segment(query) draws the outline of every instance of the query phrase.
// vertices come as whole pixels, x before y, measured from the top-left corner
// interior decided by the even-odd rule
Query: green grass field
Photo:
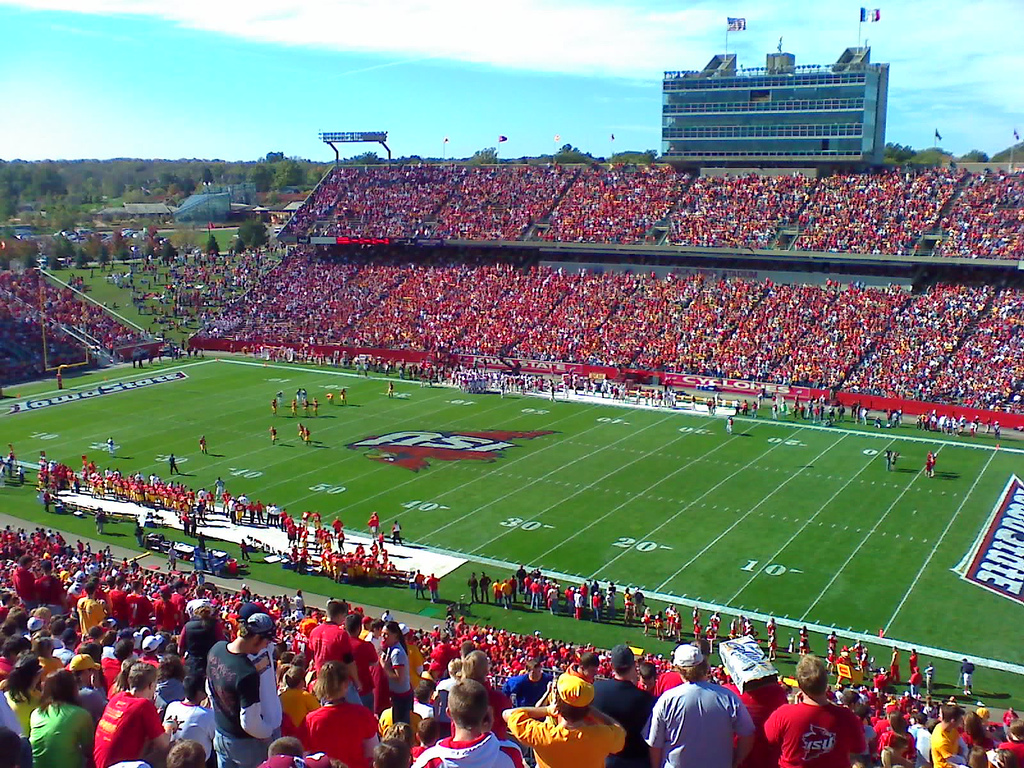
[[[657,600],[676,597],[780,618],[780,646],[794,633],[789,622],[838,628],[841,636],[885,634],[890,639],[1017,664],[1024,663],[1019,641],[1020,606],[962,580],[952,569],[970,549],[1022,455],[981,439],[960,441],[907,428],[894,433],[818,427],[795,421],[738,420],[734,436],[726,435],[723,420],[680,413],[492,395],[473,395],[396,380],[397,399],[386,398],[386,381],[331,370],[212,359],[181,367],[189,379],[0,418],[0,443],[13,442],[20,458],[34,462],[39,451],[77,467],[84,452],[107,465],[101,443],[112,435],[119,446],[116,468],[165,474],[167,453],[178,455],[187,485],[211,487],[222,476],[230,491],[281,504],[294,515],[308,509],[343,518],[349,530],[361,530],[372,511],[378,511],[386,529],[400,516],[406,540],[475,560],[448,577],[441,591],[451,598],[464,592],[469,570],[504,573],[521,562],[563,575],[641,586]],[[410,432],[468,433],[488,430],[551,431],[531,439],[513,438],[496,461],[431,460],[419,471],[372,458],[375,449],[347,447],[369,437]],[[536,613],[477,608],[477,619],[610,646],[627,632],[620,626],[596,626]],[[268,403],[279,389],[290,398],[299,386],[321,401],[319,418],[272,417]],[[993,700],[1022,701],[1020,679],[1009,672],[983,671],[981,686]],[[4,511],[33,520],[44,519],[31,489],[0,489]],[[71,387],[112,377],[137,378],[149,372],[123,370],[71,380]],[[388,590],[376,603],[416,608],[406,590]],[[929,480],[920,472],[927,450],[938,450],[938,477]],[[350,406],[327,406],[324,392],[348,386]],[[896,472],[887,472],[881,453],[890,445],[903,454]],[[332,587],[325,579],[287,575],[314,592]],[[297,420],[310,426],[315,445],[303,446],[296,436]],[[280,581],[281,571],[257,564],[254,577]],[[630,641],[653,649],[660,645],[631,629]],[[68,520],[69,530],[92,535],[89,522]],[[888,665],[887,645],[875,643],[876,663]],[[48,387],[39,383],[9,391],[25,396]],[[941,662],[940,679],[952,680],[955,663]],[[210,456],[197,451],[200,433],[209,440]],[[273,447],[267,433],[274,423],[282,440]],[[811,647],[825,651],[819,636]]]

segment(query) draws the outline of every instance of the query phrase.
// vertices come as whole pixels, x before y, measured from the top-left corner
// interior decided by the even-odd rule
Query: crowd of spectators
[[[1017,260],[1024,258],[1024,172],[991,171],[971,176],[949,214],[942,221],[943,239],[934,250],[937,255],[956,257],[1012,259]]]
[[[929,398],[962,403],[967,406],[986,409],[993,408],[1007,409],[1017,413],[1024,412],[1022,397],[1024,390],[1024,292],[1018,289],[1004,288],[981,317],[969,338],[959,345],[949,362],[937,374],[927,390]]]
[[[147,341],[137,331],[121,323],[95,303],[84,301],[69,288],[59,287],[40,277],[37,271],[31,270],[19,274],[9,271],[0,272],[0,290],[17,302],[38,309],[42,302],[42,311],[49,326],[60,325],[80,330],[99,343],[105,350],[112,351],[122,347]]]
[[[81,345],[58,329],[49,327],[46,334],[47,346],[45,360],[43,353],[43,330],[38,321],[38,314],[19,302],[0,300],[0,381],[7,384],[26,380],[44,375],[46,365],[53,367],[61,365],[80,364],[86,360],[86,351]],[[0,299],[4,296],[0,290]]]
[[[995,171],[973,174],[954,167],[836,174],[817,181],[802,174],[687,177],[668,167],[526,165],[468,166],[449,164],[334,168],[285,226],[284,234],[372,237],[438,236],[446,239],[515,240],[526,237],[532,224],[543,224],[536,236],[550,241],[637,244],[656,242],[661,234],[651,228],[669,218],[667,244],[701,247],[772,248],[781,227],[796,225],[801,232],[794,246],[802,250],[910,255],[923,233],[937,230],[943,236],[933,253],[944,256],[1017,259],[1024,253],[1024,174]],[[963,190],[946,215],[939,217],[958,188]]]
[[[930,168],[918,171],[896,170],[865,174],[837,174],[820,180],[813,195],[799,217],[800,234],[795,247],[802,250],[905,255],[911,254],[920,236],[937,225],[941,210],[966,176],[966,171],[947,168]]]
[[[802,174],[770,176],[750,173],[742,176],[706,176],[695,179],[685,190],[671,217],[670,244],[703,247],[740,247],[763,249],[771,247],[781,226],[792,224],[810,196],[814,186],[813,180]]]
[[[1011,708],[999,721],[981,704],[970,712],[930,697],[935,672],[912,653],[908,680],[900,680],[896,650],[891,671],[869,666],[865,684],[830,685],[830,673],[845,654],[868,663],[872,653],[859,642],[841,652],[833,632],[826,658],[814,656],[803,633],[800,654],[782,653],[797,664],[791,689],[768,664],[746,665],[743,678],[731,679],[725,668],[712,664],[710,630],[721,618],[713,614],[706,638],[695,611],[696,636],[675,630],[676,647],[667,659],[619,645],[609,651],[468,622],[456,614],[431,629],[419,630],[337,599],[315,608],[302,597],[218,588],[199,572],[148,568],[40,527],[31,531],[8,527],[0,532],[0,686],[0,745],[10,768],[99,768],[126,767],[217,768],[444,768],[523,767],[524,754],[546,768],[768,767],[806,765],[807,733],[830,735],[814,742],[817,757],[828,756],[828,765],[913,765],[920,755],[937,768],[966,764],[1014,768],[1024,749],[1024,724]],[[533,575],[522,569],[508,580],[513,600],[529,600]],[[727,634],[757,638],[752,622],[735,619]],[[775,649],[775,624],[768,626],[769,652]],[[469,580],[475,598],[483,581]]]
[[[595,166],[583,170],[550,215],[550,226],[543,236],[546,240],[566,242],[596,242],[622,244],[648,243],[651,228],[666,218],[682,186],[682,179],[670,166],[613,166],[609,168]]]
[[[893,319],[889,326],[846,380],[843,389],[867,394],[928,400],[935,381],[966,336],[994,293],[993,288],[939,284],[930,288],[922,295],[914,297]]]
[[[508,262],[479,265],[457,261],[416,266],[398,258],[330,263],[298,255],[275,267],[245,298],[208,326],[206,333],[246,341],[422,350],[427,352],[496,355],[837,388],[868,393],[1012,408],[1019,407],[1024,381],[1014,362],[1018,357],[1019,291],[1004,290],[987,311],[994,289],[939,284],[916,296],[901,287],[868,287],[858,284],[798,285],[710,275],[574,271],[546,266],[522,268]]]
[[[555,164],[542,166],[495,166],[470,168],[461,179],[440,211],[434,233],[438,237],[449,239],[488,240],[520,240],[529,226],[548,214],[556,201],[576,175],[577,169]]]

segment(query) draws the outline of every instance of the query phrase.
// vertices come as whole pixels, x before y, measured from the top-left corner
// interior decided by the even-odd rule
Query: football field
[[[13,443],[20,459],[35,462],[39,451],[77,468],[86,453],[100,466],[167,476],[167,455],[178,457],[185,485],[211,488],[220,476],[231,492],[285,507],[293,516],[312,509],[362,532],[372,511],[379,512],[385,532],[398,517],[407,541],[477,561],[472,568],[502,572],[521,563],[575,579],[592,578],[640,587],[655,599],[697,601],[704,607],[778,618],[783,646],[797,624],[890,638],[953,654],[968,653],[1015,665],[1024,663],[1019,638],[1021,604],[962,578],[956,569],[982,538],[997,503],[1024,457],[1013,445],[996,450],[992,440],[949,437],[908,428],[892,431],[843,425],[833,429],[795,420],[737,420],[734,434],[727,435],[723,418],[522,396],[474,395],[395,379],[395,398],[387,397],[387,380],[344,372],[242,360],[208,360],[155,369],[159,373],[181,371],[184,378],[0,417],[0,443]],[[280,389],[289,401],[300,386],[320,402],[318,417],[291,417],[286,405],[273,417],[269,402]],[[35,502],[31,492],[7,489],[9,510]],[[348,387],[348,406],[327,405],[326,393]],[[129,381],[151,375],[148,371],[106,372],[107,378]],[[922,472],[927,451],[938,452],[936,478]],[[894,471],[887,471],[883,451],[892,448],[902,455]],[[312,430],[311,445],[298,440],[299,421]],[[114,438],[118,457],[108,461],[104,441]],[[198,452],[199,435],[207,437],[210,455]],[[280,433],[276,446],[269,439],[271,425]],[[4,414],[17,400],[2,400]]]

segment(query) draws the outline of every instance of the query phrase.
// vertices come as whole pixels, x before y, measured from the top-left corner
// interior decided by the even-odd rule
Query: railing
[[[748,112],[770,112],[860,110],[864,108],[864,99],[822,99],[818,100],[791,100],[776,102],[735,102],[684,104],[671,104],[663,106],[663,114],[706,114]]]

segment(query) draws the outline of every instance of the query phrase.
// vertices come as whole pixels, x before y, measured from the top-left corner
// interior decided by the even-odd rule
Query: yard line
[[[820,601],[845,569],[877,529],[888,516],[914,483],[924,472],[923,466],[914,476],[910,482],[890,505],[886,511],[865,535],[857,546],[832,577],[826,586],[810,605],[801,617],[801,620],[805,619],[811,611]],[[941,445],[936,451],[936,456],[942,449]]]
[[[873,464],[876,459],[873,455],[866,464],[852,476],[825,502],[821,506],[767,561],[774,562],[778,557],[799,535],[803,533],[826,508],[867,468]],[[760,572],[755,572],[748,580],[728,601],[730,604],[737,599],[742,592],[756,579]],[[886,449],[891,445],[893,441],[887,444]]]
[[[580,488],[569,496],[559,500],[537,513],[526,522],[539,519],[544,514],[616,474],[655,453],[661,452],[664,446],[657,446],[649,451],[603,475],[587,485]],[[640,493],[634,495],[629,499],[564,539],[559,544],[543,553],[535,556],[534,560],[539,562],[547,555],[567,542],[607,517],[633,500],[647,493],[651,489],[684,469],[709,454],[705,455],[674,471]],[[470,554],[474,553],[511,532],[511,528],[495,536],[471,550]],[[734,437],[721,444],[711,452],[717,451],[732,441]],[[681,439],[686,435],[680,435],[672,440],[669,445]]]
[[[801,474],[810,466],[844,440],[848,436],[844,435],[816,456],[811,462],[792,474],[753,507],[732,523],[729,527],[716,537],[668,578],[655,588],[659,591],[683,571],[699,559],[729,533],[756,511],[759,507],[791,481]],[[659,526],[656,530],[660,529],[684,512],[685,507]],[[760,456],[733,474],[738,474],[761,458]],[[778,443],[774,447],[779,447],[785,443]]]
[[[886,634],[904,605],[924,572],[939,548],[945,537],[964,507],[991,463],[997,454],[993,452],[970,488],[959,506],[949,521],[929,554],[891,616],[884,628]]]
[[[511,496],[516,494],[553,474],[560,472],[578,462],[591,457],[606,449],[600,447],[566,464],[560,465],[530,482],[496,498],[477,508],[422,536],[418,541],[423,542],[428,538],[497,503]],[[643,428],[638,431],[628,433],[622,437],[608,444],[609,447],[636,436],[647,430],[660,425],[670,417],[666,417]],[[554,443],[528,456],[534,456],[543,451],[555,447],[559,443]],[[605,425],[598,424],[578,434],[584,434]]]

